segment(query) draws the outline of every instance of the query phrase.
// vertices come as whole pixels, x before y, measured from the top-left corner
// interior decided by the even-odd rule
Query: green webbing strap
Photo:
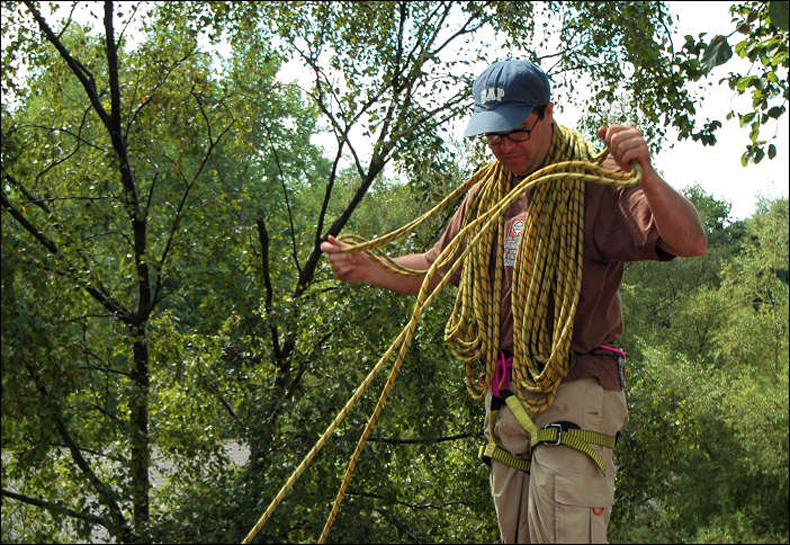
[[[530,464],[530,459],[522,459],[514,457],[511,453],[497,445],[495,440],[494,429],[496,421],[498,417],[499,409],[491,409],[489,416],[489,441],[486,445],[481,445],[478,452],[478,458],[490,466],[492,458],[504,464],[518,469],[529,474]]]
[[[604,476],[606,475],[606,468],[598,452],[593,449],[591,445],[598,445],[614,449],[616,437],[607,435],[594,431],[579,429],[562,429],[561,425],[554,423],[540,429],[537,436],[538,443],[555,444],[553,445],[561,444],[582,452],[591,457]]]
[[[523,459],[517,458],[504,449],[495,444],[496,443],[487,443],[489,444],[481,445],[479,451],[479,458],[490,465],[490,460],[493,459],[511,467],[518,469],[527,473],[529,473],[531,463],[529,459]]]
[[[505,401],[508,407],[521,425],[530,435],[530,448],[534,448],[537,444],[539,440],[538,438],[539,432],[537,427],[528,414],[519,399],[509,391],[506,390],[501,393],[505,394]]]
[[[538,444],[564,445],[584,453],[588,455],[605,476],[606,469],[600,454],[592,448],[592,445],[604,446],[611,449],[615,447],[616,437],[593,431],[576,428],[563,428],[562,423],[552,423],[539,429],[529,416],[518,398],[509,391],[503,390],[505,397],[505,403],[522,426],[530,435],[530,449],[534,449]],[[494,428],[499,410],[490,410],[489,421],[490,442],[480,447],[478,456],[485,462],[490,464],[490,458],[523,471],[529,472],[530,460],[516,458],[506,450],[498,446],[495,441]]]

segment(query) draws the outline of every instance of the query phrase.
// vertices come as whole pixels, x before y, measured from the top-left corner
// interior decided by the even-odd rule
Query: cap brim
[[[494,110],[485,110],[477,112],[473,115],[465,131],[464,136],[469,137],[489,133],[508,132],[520,126],[527,118],[532,110],[533,106],[521,105],[502,105]]]

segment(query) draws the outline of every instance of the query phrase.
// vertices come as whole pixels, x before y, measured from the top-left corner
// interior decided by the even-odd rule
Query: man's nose
[[[499,146],[501,151],[505,153],[509,153],[513,148],[516,144],[507,137],[502,135]]]

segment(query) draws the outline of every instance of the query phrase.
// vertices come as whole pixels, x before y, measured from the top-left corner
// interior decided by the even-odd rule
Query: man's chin
[[[523,177],[528,174],[528,170],[522,165],[515,165],[505,164],[504,166],[516,177]]]

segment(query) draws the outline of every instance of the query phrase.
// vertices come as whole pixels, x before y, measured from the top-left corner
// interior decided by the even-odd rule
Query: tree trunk
[[[133,523],[136,533],[145,540],[149,518],[149,492],[150,488],[149,473],[150,460],[148,428],[149,360],[149,351],[147,339],[146,324],[131,327],[133,342],[133,371],[132,376],[133,382],[130,402],[131,416],[131,465],[133,509]]]

